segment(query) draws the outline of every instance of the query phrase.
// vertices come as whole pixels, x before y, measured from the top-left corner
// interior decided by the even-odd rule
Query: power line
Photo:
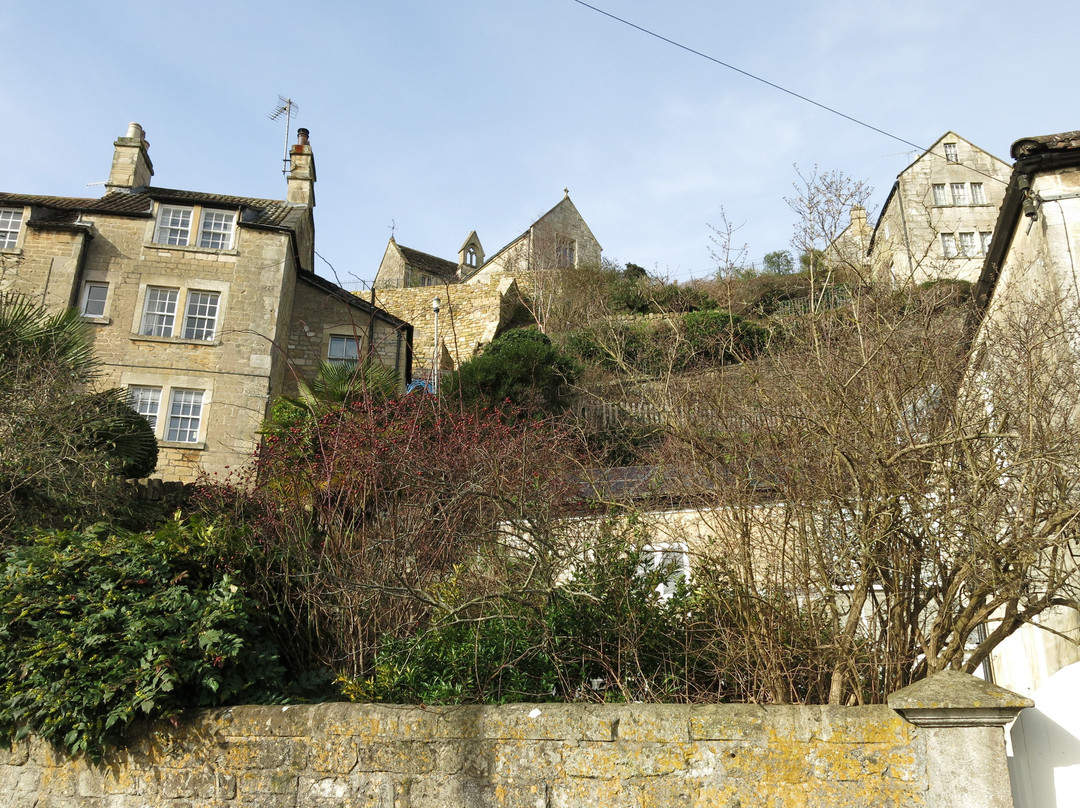
[[[764,84],[847,120],[922,151],[926,149],[899,136],[893,134],[775,83],[683,44],[622,18],[580,0],[574,0],[574,2],[662,41]]]
[[[932,152],[928,149],[899,136],[768,80],[683,44],[581,0],[573,0],[577,4],[657,39],[754,80],[856,124],[916,149],[921,153],[932,154],[947,160],[946,156]],[[964,166],[969,169],[990,179],[1006,184],[1008,183],[988,173],[969,165]]]

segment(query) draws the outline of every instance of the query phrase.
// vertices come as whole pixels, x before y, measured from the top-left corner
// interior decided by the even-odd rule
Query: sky
[[[191,4],[53,0],[51,3],[0,3],[0,40],[7,67],[0,88],[0,141],[6,153],[0,191],[63,196],[101,196],[116,139],[135,120],[145,128],[157,186],[272,199],[284,198],[285,122],[269,120],[281,94],[299,105],[287,139],[307,127],[317,167],[316,272],[357,290],[373,278],[391,233],[400,244],[451,259],[474,228],[491,255],[562,198],[565,187],[610,259],[682,282],[716,272],[710,237],[726,216],[750,263],[789,246],[797,217],[785,203],[801,173],[838,170],[872,185],[871,219],[880,208],[898,172],[949,129],[1007,161],[1011,143],[1022,137],[1080,129],[1074,78],[1080,3],[1061,3],[1030,15],[1012,0],[767,0],[743,3],[696,0],[589,0],[597,8],[894,135],[893,139],[628,26],[572,0],[376,0]]]

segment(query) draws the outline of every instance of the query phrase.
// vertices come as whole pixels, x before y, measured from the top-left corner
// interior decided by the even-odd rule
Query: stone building
[[[602,248],[566,191],[564,198],[530,225],[528,229],[488,258],[475,230],[467,236],[454,261],[405,247],[390,239],[374,281],[376,302],[415,326],[417,375],[429,376],[434,364],[442,370],[452,370],[500,333],[524,307],[533,318],[542,322],[546,305],[557,291],[561,273],[579,266],[599,266]],[[435,344],[433,301],[437,295],[442,303],[438,349]]]
[[[850,220],[848,225],[827,247],[823,257],[828,266],[864,277],[869,270],[868,252],[873,235],[873,228],[869,225],[866,209],[860,205],[853,205],[850,210]]]
[[[170,189],[149,185],[154,172],[142,127],[131,123],[126,135],[117,139],[105,196],[93,199],[0,193],[0,290],[23,293],[53,309],[77,306],[90,326],[103,386],[127,388],[133,406],[148,418],[159,441],[158,477],[189,482],[201,473],[222,473],[249,460],[273,398],[296,389],[297,379],[314,375],[321,360],[344,361],[367,356],[397,369],[404,383],[411,373],[411,326],[312,273],[314,246],[315,167],[307,130],[301,129],[291,155],[286,199],[272,200]]]
[[[898,283],[917,283],[942,278],[976,282],[993,235],[994,223],[1005,192],[1010,170],[1008,164],[951,131],[944,135],[899,174],[886,200],[870,243],[870,261],[876,276]]]
[[[1080,294],[1076,287],[1080,234],[1080,131],[1017,140],[1010,150],[1015,163],[995,225],[995,237],[974,291],[982,324],[976,343],[995,338],[1000,330],[1023,329],[1023,333],[1037,335],[1025,349],[1036,356],[1041,371],[1061,397],[1054,434],[1063,442],[1079,434],[1076,407],[1075,367],[1080,366]],[[1080,661],[1080,613],[1068,608],[1057,608],[1043,615],[1039,623],[1047,632],[1034,628],[1019,632],[1002,644],[994,663],[1004,684],[1029,695],[1058,669]],[[1022,374],[1024,369],[1010,366],[1006,372]],[[1065,454],[1054,462],[1067,463]]]

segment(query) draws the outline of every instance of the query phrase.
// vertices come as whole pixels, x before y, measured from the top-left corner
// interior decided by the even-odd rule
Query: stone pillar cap
[[[966,673],[952,670],[945,670],[893,693],[887,699],[888,706],[899,713],[907,720],[919,726],[1003,726],[1013,720],[1022,709],[1034,706],[1034,702],[1030,699]]]

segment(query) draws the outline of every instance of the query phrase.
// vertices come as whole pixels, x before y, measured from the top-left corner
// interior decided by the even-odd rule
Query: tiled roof
[[[111,193],[101,198],[81,198],[18,194],[0,192],[0,204],[13,205],[28,205],[58,210],[88,212],[148,213],[151,209],[151,198],[144,194],[133,194]]]
[[[455,280],[458,268],[456,263],[409,248],[398,245],[408,264],[414,269],[430,273],[449,280]]]
[[[1011,148],[1011,154],[1015,159],[1049,151],[1064,151],[1080,148],[1080,130],[1050,135],[1025,138],[1016,141]]]
[[[162,201],[246,209],[257,214],[254,218],[246,216],[240,220],[244,223],[275,226],[285,225],[292,213],[306,210],[305,206],[292,205],[282,200],[272,200],[151,187],[146,189],[146,196],[156,201]]]
[[[153,201],[170,202],[242,209],[246,212],[241,218],[241,224],[268,226],[289,226],[291,218],[299,215],[307,207],[291,205],[282,200],[272,200],[151,187],[137,193],[112,192],[98,199],[18,194],[0,192],[0,205],[29,205],[40,209],[34,220],[40,223],[55,223],[73,221],[77,213],[115,213],[125,215],[145,215],[151,213]]]

